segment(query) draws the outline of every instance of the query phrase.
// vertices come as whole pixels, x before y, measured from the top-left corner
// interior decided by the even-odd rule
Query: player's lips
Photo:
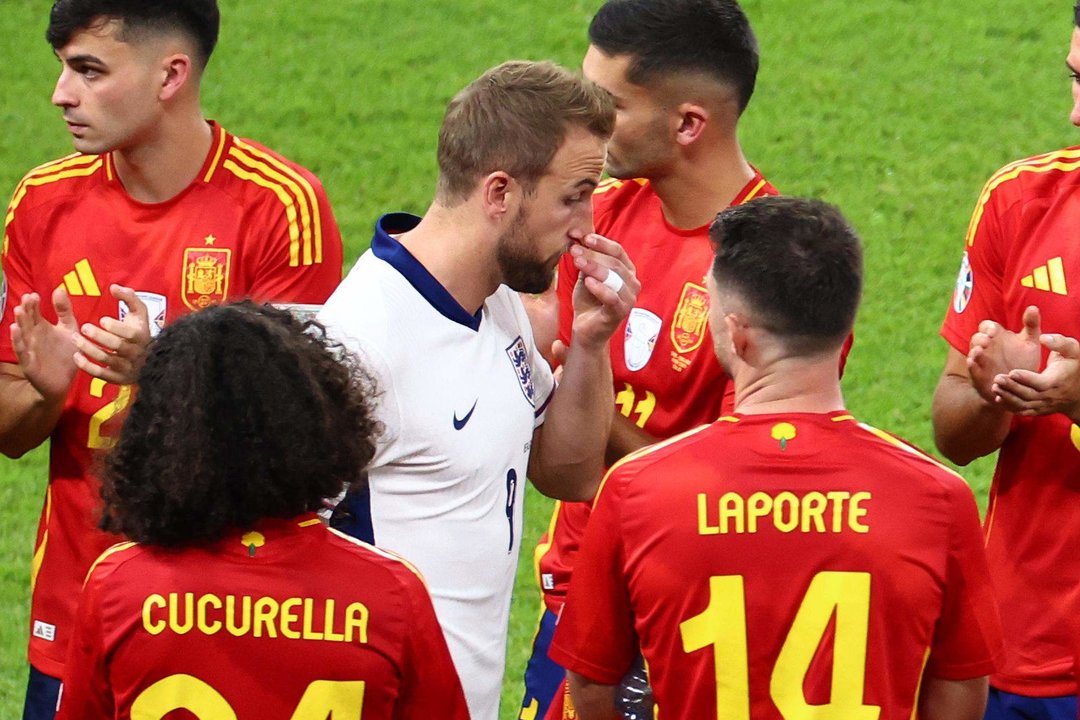
[[[84,124],[78,123],[71,120],[64,118],[69,130],[72,134],[76,134],[80,133],[85,130],[88,126]]]

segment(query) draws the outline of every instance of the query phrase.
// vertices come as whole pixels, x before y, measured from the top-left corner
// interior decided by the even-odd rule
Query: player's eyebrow
[[[575,189],[595,189],[599,185],[598,181],[590,178],[586,178],[578,181],[574,186]]]
[[[90,63],[95,64],[102,65],[106,64],[99,58],[91,54],[84,53],[70,56],[65,58],[61,57],[57,54],[58,59],[70,65]]]

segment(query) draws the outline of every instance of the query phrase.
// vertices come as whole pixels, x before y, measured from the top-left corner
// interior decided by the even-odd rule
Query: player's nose
[[[72,73],[65,67],[61,72],[57,79],[51,99],[52,104],[59,107],[68,107],[76,104],[76,99],[70,88]]]

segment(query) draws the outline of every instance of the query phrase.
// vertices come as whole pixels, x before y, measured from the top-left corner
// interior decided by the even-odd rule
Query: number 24
[[[176,710],[185,709],[201,720],[237,720],[237,715],[226,699],[206,682],[187,674],[174,674],[158,681],[141,692],[132,705],[130,720],[159,720]],[[308,685],[290,720],[327,720],[328,716],[336,720],[361,720],[365,686],[364,681],[314,681]]]

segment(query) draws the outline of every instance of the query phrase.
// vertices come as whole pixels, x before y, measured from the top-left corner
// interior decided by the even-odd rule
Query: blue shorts
[[[565,670],[547,656],[556,625],[557,615],[545,608],[535,635],[532,654],[525,669],[524,678],[525,690],[519,720],[543,720],[565,676]]]
[[[61,689],[61,680],[44,674],[32,666],[30,668],[23,714],[23,720],[53,720],[58,709]]]
[[[1014,694],[991,687],[984,720],[1078,720],[1078,700],[1076,695],[1054,697],[1032,697]]]

